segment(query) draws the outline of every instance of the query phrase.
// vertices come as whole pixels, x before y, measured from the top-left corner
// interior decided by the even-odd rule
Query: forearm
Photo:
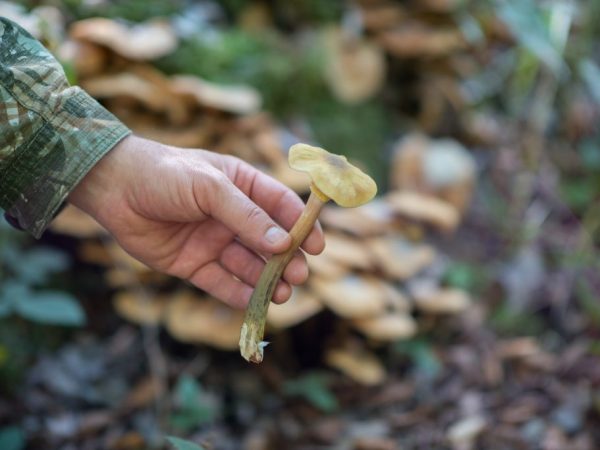
[[[128,134],[129,130],[113,116],[79,88],[69,87],[60,64],[36,40],[15,24],[0,17],[0,207],[17,220],[20,226],[36,236],[40,235],[71,191],[100,159]]]

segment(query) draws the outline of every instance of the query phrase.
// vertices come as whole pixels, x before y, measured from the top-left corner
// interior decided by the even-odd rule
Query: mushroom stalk
[[[312,229],[324,204],[328,201],[328,198],[315,187],[311,185],[311,193],[304,210],[297,221],[289,232],[292,242],[287,251],[272,256],[266,264],[250,299],[242,328],[239,342],[241,354],[247,361],[259,363],[263,360],[263,350],[267,343],[263,342],[264,331],[268,307],[279,280],[285,268],[292,258],[296,251],[304,241]]]

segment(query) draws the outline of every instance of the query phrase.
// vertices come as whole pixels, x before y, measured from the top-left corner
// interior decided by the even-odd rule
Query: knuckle
[[[210,168],[205,170],[203,174],[208,185],[214,190],[219,191],[228,184],[229,180],[225,174],[217,169]]]
[[[252,224],[263,220],[263,213],[259,207],[255,205],[250,205],[245,212],[245,223],[248,224]]]
[[[211,206],[211,209],[223,207],[227,201],[228,186],[229,180],[222,172],[212,168],[203,169],[194,179],[196,180],[196,189],[200,195],[206,199]]]

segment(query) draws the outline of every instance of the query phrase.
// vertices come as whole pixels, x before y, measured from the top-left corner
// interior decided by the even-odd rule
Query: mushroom
[[[120,316],[134,323],[142,325],[157,325],[162,321],[169,299],[164,296],[146,296],[134,291],[122,291],[115,296],[113,300],[113,305]]]
[[[325,239],[327,245],[322,254],[323,257],[338,263],[346,267],[350,267],[363,270],[367,270],[372,269],[374,265],[372,256],[368,248],[364,245],[363,241],[355,240],[338,233],[325,232]]]
[[[333,348],[327,351],[325,355],[325,360],[328,365],[337,369],[356,382],[366,386],[372,386],[380,384],[384,381],[387,376],[386,370],[380,360],[371,352],[356,342],[352,341],[341,348]]]
[[[392,163],[391,178],[392,189],[413,190],[427,194],[432,194],[452,204],[462,213],[469,204],[475,182],[476,172],[476,165],[472,156],[466,148],[458,142],[451,139],[430,139],[423,135],[415,133],[403,138],[396,146]]]
[[[401,312],[389,313],[380,316],[354,319],[350,322],[354,327],[371,339],[378,341],[388,341],[392,342],[401,339],[411,338],[417,332],[417,326],[415,320],[408,314]]]
[[[157,59],[170,53],[177,47],[178,39],[170,25],[163,21],[154,21],[128,26],[110,19],[102,18],[91,18],[75,22],[70,29],[70,35],[73,39],[86,41],[105,46],[121,56],[136,61]]]
[[[72,64],[78,77],[86,77],[98,74],[104,70],[108,62],[108,53],[106,49],[92,43],[83,41],[67,40],[58,48],[58,55],[60,60]]]
[[[383,85],[386,72],[386,61],[384,53],[379,46],[362,39],[357,36],[353,36],[343,30],[334,28],[325,32],[324,47],[327,56],[325,67],[325,78],[336,98],[347,104],[356,104],[371,98]]]
[[[369,240],[368,245],[374,256],[376,263],[387,276],[395,280],[405,280],[410,278],[433,263],[436,257],[435,249],[427,244],[414,244],[404,238],[396,236],[387,236],[380,238],[374,238]]]
[[[332,206],[328,206],[324,208],[320,216],[320,222],[324,225],[359,237],[363,237],[381,234],[390,229],[392,224],[393,215],[389,207],[383,200],[375,199],[375,200],[358,208],[350,209],[340,208]]]
[[[309,271],[325,278],[334,279],[340,278],[349,271],[349,268],[345,265],[322,255],[306,255]]]
[[[109,287],[116,288],[133,288],[140,285],[147,286],[151,285],[156,286],[164,284],[165,282],[169,280],[168,275],[159,272],[151,271],[137,272],[127,268],[119,267],[113,267],[105,271],[104,278]]]
[[[242,85],[223,85],[207,81],[195,76],[183,75],[173,76],[171,87],[174,92],[179,95],[190,97],[196,101],[199,105],[235,114],[247,114],[256,112],[261,108],[262,99],[258,91],[251,87]]]
[[[417,222],[423,222],[431,225],[445,232],[449,233],[454,231],[458,225],[460,218],[459,211],[449,203],[445,201],[433,196],[410,191],[396,191],[387,195],[386,199],[393,212],[399,215],[413,220]]]
[[[459,313],[467,309],[471,303],[470,296],[465,292],[457,288],[445,287],[439,287],[433,282],[429,280],[424,280],[420,281],[416,280],[409,285],[409,290],[414,299],[416,308],[426,313],[433,314],[452,314]]]
[[[277,329],[281,329],[291,327],[299,323],[320,312],[323,308],[323,304],[313,295],[304,289],[299,288],[294,290],[290,299],[286,303],[281,305],[271,304],[268,311],[267,319],[269,326]]]
[[[170,334],[181,342],[194,343],[202,343],[223,350],[234,350],[237,346],[238,331],[243,319],[243,313],[238,310],[233,310],[214,298],[200,298],[189,292],[182,292],[173,299],[167,307],[165,325]]]
[[[183,124],[189,117],[188,111],[185,105],[174,96],[169,84],[169,79],[153,68],[142,66],[136,66],[125,72],[101,75],[81,81],[81,86],[91,95],[97,99],[130,99],[140,104],[150,111],[166,114],[170,123]]]
[[[241,331],[239,344],[242,356],[248,361],[259,363],[263,360],[263,351],[266,344],[262,341],[268,307],[277,284],[286,266],[312,229],[322,208],[328,200],[332,200],[342,207],[354,207],[362,205],[372,199],[377,191],[377,186],[370,177],[348,162],[344,156],[332,154],[323,149],[304,144],[295,144],[290,149],[288,158],[290,166],[294,169],[309,173],[311,180],[311,192],[304,210],[297,222],[290,231],[292,243],[286,252],[273,256],[267,263],[252,294]]]
[[[311,286],[324,304],[338,315],[345,318],[372,317],[383,314],[390,300],[390,292],[384,287],[385,283],[381,280],[372,276],[358,276],[353,274],[344,277],[338,280],[332,280],[319,277],[314,277],[311,282]]]

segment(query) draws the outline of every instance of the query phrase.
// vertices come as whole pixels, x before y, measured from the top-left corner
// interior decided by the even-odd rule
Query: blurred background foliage
[[[25,15],[47,5],[58,8],[66,24],[49,23],[44,42],[54,50],[67,34],[63,27],[86,18],[107,17],[129,25],[162,18],[174,29],[179,43],[174,50],[152,61],[152,66],[167,76],[187,74],[224,85],[248,85],[256,89],[284,144],[301,137],[359,161],[377,180],[382,193],[398,189],[390,179],[403,138],[417,131],[432,138],[453,138],[467,149],[477,167],[477,184],[462,225],[452,237],[408,226],[401,231],[413,242],[425,240],[445,253],[434,270],[442,286],[468,292],[474,303],[459,319],[430,316],[427,311],[417,311],[418,335],[370,349],[390,373],[382,389],[401,405],[361,406],[378,397],[338,377],[339,370],[355,381],[366,375],[349,369],[323,370],[325,328],[336,342],[348,340],[348,326],[336,323],[330,310],[291,330],[273,352],[288,364],[268,366],[256,375],[217,351],[202,353],[143,326],[140,339],[113,332],[123,325],[108,306],[98,306],[114,293],[95,263],[80,261],[79,240],[51,233],[39,244],[2,223],[0,229],[0,383],[8,398],[20,403],[29,371],[40,379],[38,361],[49,354],[61,361],[89,352],[78,348],[82,334],[101,350],[125,342],[137,351],[138,371],[122,369],[128,381],[150,371],[155,379],[150,416],[139,413],[131,427],[155,447],[162,445],[162,431],[197,436],[196,442],[222,442],[213,448],[239,448],[231,429],[247,437],[259,418],[276,416],[276,425],[262,424],[263,435],[294,436],[303,445],[333,445],[344,427],[332,419],[325,430],[306,424],[304,441],[294,433],[294,427],[333,417],[344,423],[367,417],[387,423],[385,438],[402,433],[389,447],[368,446],[355,448],[390,448],[401,439],[405,448],[597,448],[599,415],[600,293],[598,246],[600,234],[600,2],[501,0],[356,1],[146,0],[49,0],[16,2]],[[326,72],[332,59],[326,44],[332,26],[380,46],[385,60],[385,79],[373,94],[352,102],[341,98]],[[24,448],[27,413],[37,412],[34,399],[14,417],[1,413],[0,448]],[[483,438],[481,422],[466,422],[475,430],[464,447],[450,427],[475,416],[498,426]],[[175,293],[174,283],[155,286],[151,276],[146,287],[147,292]],[[364,12],[382,5],[389,10],[369,26]],[[71,81],[86,81],[72,62],[62,59]],[[85,325],[85,316],[75,297],[95,319],[79,332],[69,327]],[[51,427],[28,425],[38,439]],[[168,355],[171,371],[161,366],[160,346]],[[393,41],[386,28],[408,32]],[[97,378],[82,372],[84,383],[96,383]],[[493,404],[483,414],[473,403]],[[123,367],[107,356],[106,367]],[[161,430],[161,437],[152,439],[152,426]],[[448,31],[433,44],[427,38]],[[169,122],[162,112],[156,123]],[[83,402],[69,397],[73,408]],[[423,50],[412,53],[408,43]],[[358,366],[371,368],[371,359]],[[55,433],[61,443],[69,438]],[[136,113],[142,108],[124,105]],[[119,59],[115,67],[128,67]]]

